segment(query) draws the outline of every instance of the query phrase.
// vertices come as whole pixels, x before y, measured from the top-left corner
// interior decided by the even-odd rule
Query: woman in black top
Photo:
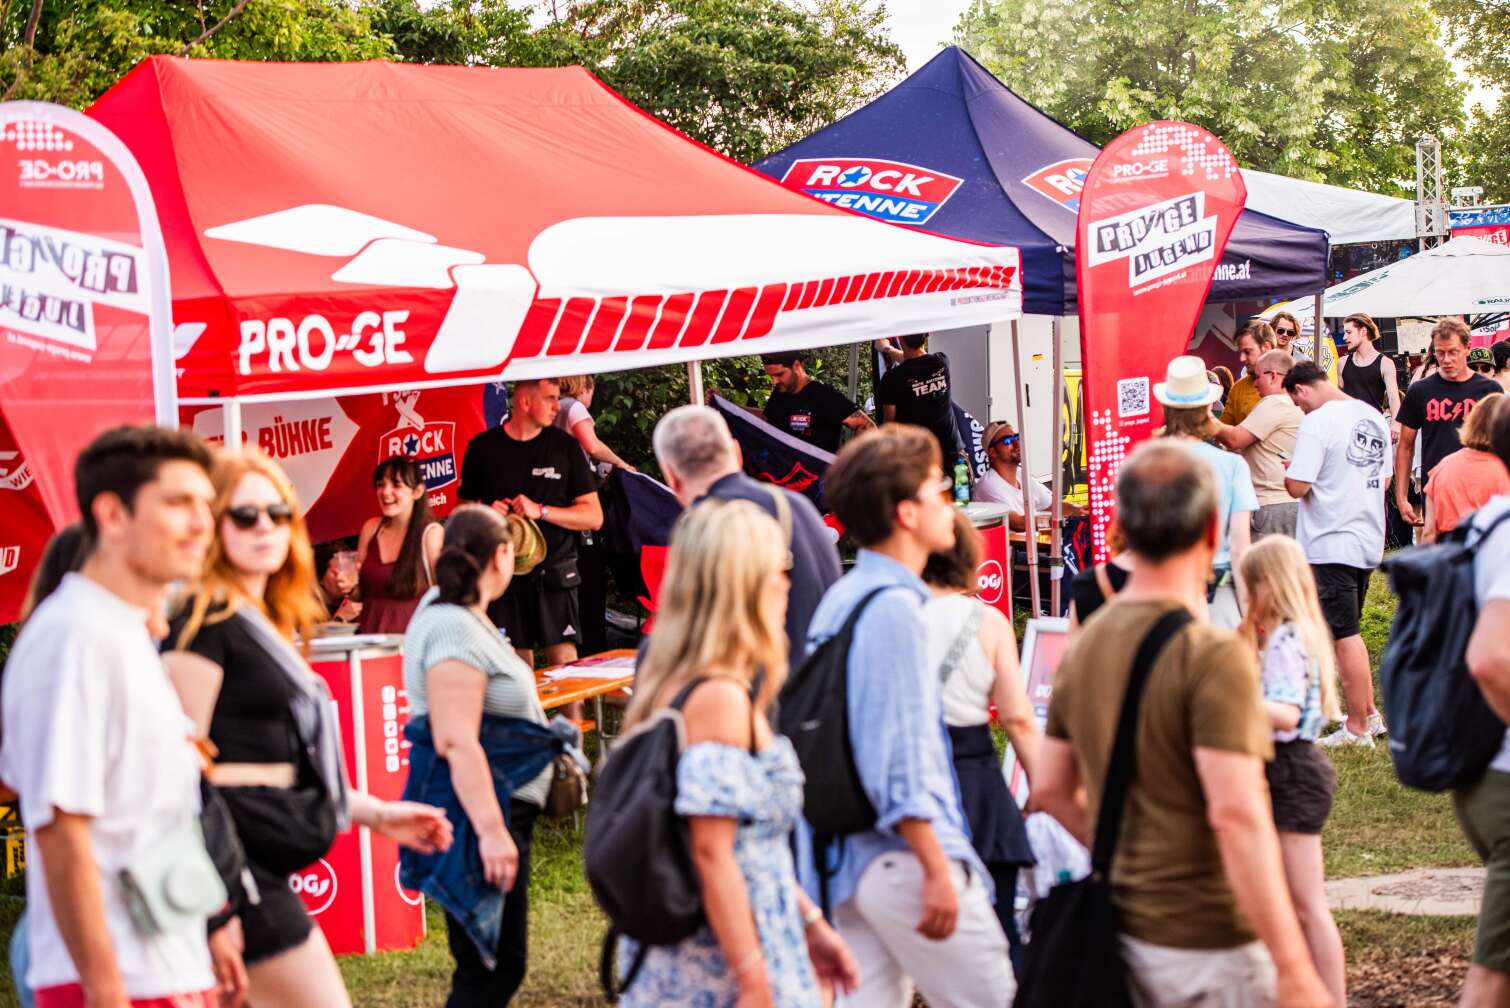
[[[236,912],[244,932],[250,1004],[283,1008],[347,1008],[350,1003],[330,949],[287,882],[311,839],[321,840],[319,820],[333,826],[352,819],[419,851],[443,850],[450,842],[450,825],[441,809],[412,803],[383,801],[346,789],[337,732],[328,720],[313,730],[303,713],[327,708],[327,694],[292,642],[310,639],[314,623],[325,615],[317,596],[312,552],[290,483],[276,465],[256,450],[219,457],[213,473],[215,534],[202,582],[170,621],[165,662],[178,680],[218,674],[222,681],[210,721],[210,740],[219,752],[210,778],[224,796],[244,845],[255,891]]]
[[[1113,520],[1107,528],[1108,553],[1111,558],[1108,562],[1087,567],[1075,574],[1070,583],[1070,636],[1074,636],[1089,617],[1124,587],[1131,571],[1132,561],[1117,521]]]

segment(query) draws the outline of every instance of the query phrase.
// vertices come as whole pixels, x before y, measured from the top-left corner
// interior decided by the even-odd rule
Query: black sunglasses
[[[289,504],[282,502],[268,504],[265,508],[252,505],[243,505],[227,509],[226,516],[238,529],[245,531],[253,529],[258,523],[259,517],[265,512],[272,526],[286,526],[293,520],[293,509]]]
[[[1480,362],[1470,365],[1471,369],[1480,373],[1489,374],[1493,373],[1495,369],[1493,364]]]
[[[1288,328],[1275,327],[1274,330],[1275,334],[1280,336],[1287,335],[1296,335],[1296,330]]]

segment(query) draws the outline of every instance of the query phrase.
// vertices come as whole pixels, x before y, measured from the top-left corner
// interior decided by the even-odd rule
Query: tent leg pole
[[[228,451],[237,452],[241,450],[243,438],[242,407],[239,400],[234,398],[227,401],[223,407],[224,446]]]
[[[693,361],[686,364],[687,370],[690,402],[695,405],[704,403],[705,397],[701,362]]]
[[[860,344],[851,344],[848,349],[848,397],[851,402],[857,402],[859,384]]]
[[[1313,316],[1314,320],[1314,334],[1315,338],[1314,349],[1316,363],[1320,366],[1323,359],[1321,344],[1324,322],[1322,314],[1324,297],[1323,293],[1317,293],[1314,298]]]
[[[1059,616],[1062,611],[1063,587],[1063,572],[1062,527],[1064,490],[1063,483],[1063,418],[1065,390],[1062,345],[1063,331],[1061,318],[1056,316],[1052,322],[1052,385],[1051,447],[1053,466],[1051,483],[1050,568],[1050,616]]]
[[[1020,332],[1018,320],[1010,322],[1017,405],[1019,442],[1022,460],[1020,473],[1024,502],[1025,548],[1029,585],[1029,597],[1033,618],[1042,615],[1038,570],[1037,543],[1037,526],[1030,485],[1033,479],[1029,451],[1029,437],[1020,345]]]

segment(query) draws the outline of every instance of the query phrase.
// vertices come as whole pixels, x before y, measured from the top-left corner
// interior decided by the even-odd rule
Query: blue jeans
[[[34,1000],[32,993],[26,984],[25,979],[29,966],[29,951],[27,917],[24,910],[17,923],[10,942],[9,959],[14,985],[21,1008],[33,1008]]]

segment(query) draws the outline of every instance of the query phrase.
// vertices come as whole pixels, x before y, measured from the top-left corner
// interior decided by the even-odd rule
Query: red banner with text
[[[358,533],[365,520],[378,514],[372,487],[372,473],[379,462],[394,455],[412,456],[421,466],[433,511],[443,517],[455,507],[462,459],[469,440],[486,427],[485,403],[502,396],[490,386],[468,386],[247,405],[242,406],[243,442],[258,446],[281,466],[293,482],[306,515],[312,541],[321,542]],[[223,441],[223,407],[187,406],[179,411],[184,425],[214,443]]]
[[[72,479],[74,457],[100,430],[119,424],[172,416],[173,392],[168,344],[170,322],[166,260],[149,189],[134,158],[105,127],[73,110],[37,102],[0,103],[0,624],[16,619],[36,564],[54,528],[78,518]]]
[[[1236,161],[1220,140],[1201,128],[1184,123],[1161,121],[1142,125],[1121,135],[1102,150],[1086,178],[1079,209],[1076,258],[1081,323],[1083,392],[1089,454],[1088,476],[1095,560],[1106,559],[1106,531],[1115,503],[1115,481],[1122,458],[1160,425],[1162,413],[1151,392],[1170,360],[1185,352],[1223,250],[1245,202],[1246,190]]]

